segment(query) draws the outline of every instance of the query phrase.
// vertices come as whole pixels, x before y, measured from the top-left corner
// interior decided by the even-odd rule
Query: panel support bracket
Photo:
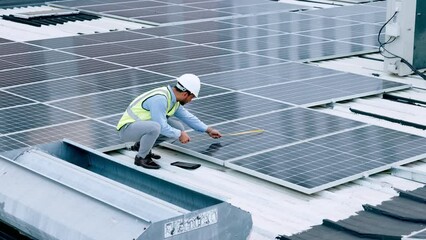
[[[426,184],[426,172],[410,168],[400,166],[398,167],[392,167],[391,171],[392,175],[406,179],[412,180],[418,182],[425,184]]]

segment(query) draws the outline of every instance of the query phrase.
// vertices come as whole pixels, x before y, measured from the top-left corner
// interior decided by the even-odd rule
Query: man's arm
[[[209,127],[194,115],[187,110],[182,106],[180,106],[174,115],[178,118],[183,122],[193,129],[200,132],[206,132],[210,137],[215,138],[220,138],[221,136],[220,132],[217,130],[210,127]]]

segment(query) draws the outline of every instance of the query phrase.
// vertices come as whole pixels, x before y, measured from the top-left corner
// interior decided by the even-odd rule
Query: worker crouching
[[[208,126],[184,108],[184,105],[192,101],[192,99],[198,97],[201,86],[200,80],[195,74],[184,74],[178,78],[175,87],[168,86],[157,88],[142,94],[133,100],[127,108],[118,123],[116,128],[122,141],[127,142],[136,142],[132,149],[138,151],[135,157],[135,165],[150,169],[158,169],[161,167],[152,159],[160,159],[159,155],[152,153],[152,148],[162,142],[168,139],[178,139],[181,143],[186,144],[191,140],[188,134],[184,130],[182,122],[197,131],[206,132],[211,138],[219,138],[222,136],[219,131]]]

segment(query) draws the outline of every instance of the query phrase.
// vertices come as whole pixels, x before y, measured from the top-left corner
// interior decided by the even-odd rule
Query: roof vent
[[[101,18],[98,16],[84,13],[80,13],[80,11],[76,10],[54,9],[50,9],[52,10],[47,10],[26,12],[16,13],[8,15],[3,15],[2,18],[8,20],[33,26],[40,27],[43,25],[51,25],[62,24],[70,21],[74,22],[75,21],[80,21],[91,20]]]

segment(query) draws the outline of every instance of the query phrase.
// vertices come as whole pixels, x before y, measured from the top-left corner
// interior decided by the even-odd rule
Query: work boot
[[[162,157],[160,155],[156,154],[151,151],[147,154],[153,159],[159,159]]]
[[[134,164],[138,166],[141,166],[148,169],[159,169],[160,167],[160,165],[159,165],[153,161],[151,157],[148,154],[145,158],[139,157],[141,156],[136,155]]]
[[[136,142],[133,146],[130,147],[130,150],[133,151],[139,151],[140,146],[140,142]],[[153,154],[151,150],[148,154],[152,159],[159,159],[162,157],[159,155],[154,153]]]
[[[132,146],[130,148],[131,151],[139,151],[140,146],[140,142],[134,142],[136,143]]]

